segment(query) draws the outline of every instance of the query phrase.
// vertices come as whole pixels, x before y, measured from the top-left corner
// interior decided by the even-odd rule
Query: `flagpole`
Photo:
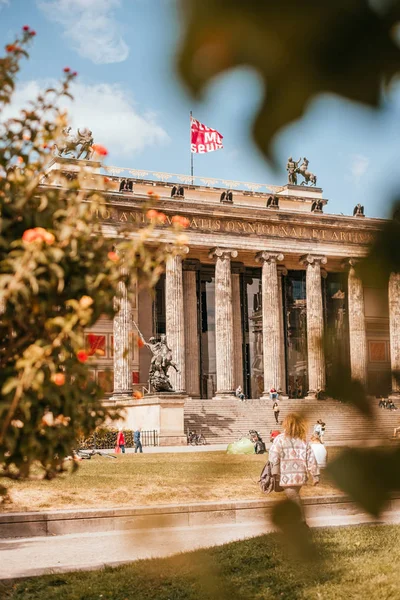
[[[191,150],[191,138],[192,140],[191,134],[192,116],[192,111],[190,111],[190,150],[191,158],[190,165],[190,169],[192,181],[192,186],[193,184],[193,153]]]

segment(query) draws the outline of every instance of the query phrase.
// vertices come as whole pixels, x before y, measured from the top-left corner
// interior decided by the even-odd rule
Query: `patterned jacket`
[[[275,439],[269,451],[269,460],[272,466],[272,472],[275,474],[280,474],[280,485],[284,487],[301,486],[306,484],[309,472],[312,476],[314,481],[319,481],[319,468],[314,454],[310,445],[301,439],[288,437],[284,434],[280,434]]]

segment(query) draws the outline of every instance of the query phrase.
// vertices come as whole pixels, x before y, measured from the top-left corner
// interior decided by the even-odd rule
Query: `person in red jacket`
[[[125,437],[122,428],[120,428],[118,432],[117,439],[117,446],[121,449],[122,453],[125,453]]]

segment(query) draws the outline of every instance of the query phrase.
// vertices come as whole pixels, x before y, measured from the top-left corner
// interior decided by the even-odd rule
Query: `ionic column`
[[[243,339],[242,316],[242,309],[240,285],[240,273],[244,271],[244,267],[237,263],[236,265],[232,265],[232,297],[233,319],[234,352],[234,390],[240,385],[243,390]]]
[[[115,315],[113,321],[114,355],[113,361],[114,373],[114,390],[111,399],[117,401],[132,400],[132,333],[133,320],[132,308],[124,282],[118,283],[118,296],[114,299],[116,311],[118,310]]]
[[[281,328],[278,273],[277,268],[277,261],[282,261],[284,257],[283,254],[272,253],[265,251],[257,253],[256,257],[257,262],[262,262],[262,311],[263,345],[264,381],[264,387],[263,398],[269,398],[269,393],[271,388],[279,389],[281,385],[282,375],[281,352]]]
[[[186,390],[189,396],[200,397],[200,350],[198,324],[197,285],[197,275],[200,265],[199,261],[191,260],[183,261],[183,282],[184,322],[186,353]]]
[[[184,315],[183,285],[182,262],[182,254],[186,253],[190,250],[185,246],[180,254],[171,254],[167,257],[166,266],[165,302],[166,306],[166,333],[168,345],[172,352],[172,358],[180,371],[170,368],[168,374],[174,391],[178,393],[186,393],[186,357]]]
[[[284,314],[282,287],[282,277],[287,275],[288,271],[283,265],[277,265],[278,279],[278,292],[279,300],[280,336],[280,352],[281,376],[280,389],[286,394],[286,362],[285,343],[284,320]]]
[[[301,260],[302,264],[306,265],[306,294],[307,316],[307,335],[308,357],[308,377],[309,385],[308,398],[316,398],[317,390],[324,390],[326,385],[324,346],[324,327],[321,276],[321,264],[326,264],[327,260],[325,256],[305,255]]]
[[[392,369],[392,392],[390,397],[396,400],[400,400],[400,273],[391,273],[389,281],[389,311],[390,333],[391,371]],[[397,376],[397,380],[394,375],[395,373]]]
[[[366,386],[367,384],[367,348],[364,301],[363,282],[356,274],[355,267],[356,261],[350,259],[344,262],[348,267],[348,300],[349,322],[349,333],[350,355],[351,377]]]
[[[215,279],[215,315],[216,337],[216,365],[217,387],[216,397],[234,394],[234,345],[233,322],[232,299],[231,266],[231,258],[237,258],[237,250],[216,248],[210,251],[209,257],[216,258]]]

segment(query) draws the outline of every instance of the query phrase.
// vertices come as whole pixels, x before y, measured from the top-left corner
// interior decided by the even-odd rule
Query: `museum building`
[[[150,350],[132,342],[138,327],[146,340],[165,334],[180,372],[170,371],[170,378],[175,391],[196,398],[209,399],[230,396],[240,384],[247,398],[262,398],[274,387],[291,398],[314,398],[328,386],[334,364],[339,360],[350,366],[352,376],[365,384],[371,394],[399,396],[399,387],[390,372],[400,370],[400,274],[392,274],[385,287],[364,287],[355,270],[357,262],[368,254],[369,246],[386,221],[365,216],[360,206],[349,216],[331,214],[321,188],[302,185],[273,186],[109,167],[104,169],[96,162],[56,158],[43,185],[57,185],[57,171],[72,172],[84,163],[87,171],[85,188],[96,188],[98,178],[106,173],[116,190],[107,192],[107,207],[102,215],[104,231],[111,238],[118,238],[120,231],[131,227],[133,236],[147,222],[143,208],[149,203],[149,192],[157,198],[154,208],[163,212],[170,223],[174,214],[188,217],[187,241],[179,255],[171,254],[167,260],[166,270],[153,292],[139,290],[132,302],[124,300],[113,322],[102,317],[86,335],[92,375],[102,386],[107,399],[116,401],[131,398],[134,390],[149,391]],[[168,243],[168,233],[158,234],[158,242]]]

